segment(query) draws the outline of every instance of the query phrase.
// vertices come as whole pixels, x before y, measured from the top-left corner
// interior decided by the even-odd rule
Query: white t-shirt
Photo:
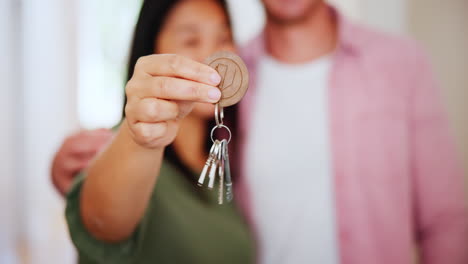
[[[334,187],[331,166],[331,157],[328,112],[328,82],[331,64],[331,57],[325,57],[312,62],[298,65],[283,64],[268,56],[264,56],[258,63],[258,81],[253,102],[252,121],[247,133],[247,154],[244,158],[244,172],[252,194],[253,218],[259,241],[259,258],[261,264],[299,264],[303,263],[332,264],[338,263],[337,233],[335,219]]]

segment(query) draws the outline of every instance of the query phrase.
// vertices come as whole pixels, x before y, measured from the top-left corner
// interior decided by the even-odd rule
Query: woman
[[[216,202],[216,193],[204,191],[196,186],[197,175],[203,166],[207,156],[206,143],[209,135],[208,120],[212,120],[214,109],[213,104],[219,100],[221,92],[216,88],[221,78],[213,69],[199,62],[217,50],[233,50],[233,45],[224,1],[208,0],[193,0],[169,1],[154,0],[144,2],[135,33],[129,65],[129,80],[126,87],[127,100],[124,117],[113,140],[86,170],[86,176],[80,176],[68,195],[66,215],[72,239],[78,249],[81,263],[253,263],[253,245],[245,224],[233,204],[219,206]],[[153,53],[161,55],[144,56]]]

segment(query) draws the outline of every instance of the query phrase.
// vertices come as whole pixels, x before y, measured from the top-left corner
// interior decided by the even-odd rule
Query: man
[[[422,263],[468,263],[468,220],[464,201],[462,173],[458,165],[446,118],[441,108],[432,76],[424,56],[412,42],[384,35],[350,24],[322,0],[262,0],[268,17],[263,33],[246,46],[243,55],[248,65],[252,80],[249,91],[240,106],[239,137],[242,176],[238,182],[237,197],[248,217],[258,238],[259,263],[413,263],[413,247],[418,246]],[[53,178],[71,178],[56,173]],[[57,161],[54,171],[62,165]]]
[[[267,16],[267,24],[262,35],[249,44],[245,56],[254,79],[247,97],[242,101],[241,114],[243,138],[244,190],[248,190],[251,220],[256,228],[259,241],[260,261],[266,263],[337,263],[337,255],[342,263],[412,263],[413,241],[419,246],[423,263],[467,263],[467,222],[462,185],[462,174],[456,163],[455,151],[448,132],[448,125],[440,107],[431,74],[424,57],[412,43],[383,35],[352,25],[327,7],[323,0],[294,1],[264,0]]]

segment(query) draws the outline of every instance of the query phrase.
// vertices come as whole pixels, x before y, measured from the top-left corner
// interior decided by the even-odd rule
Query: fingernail
[[[221,93],[219,89],[215,88],[213,89],[212,89],[208,91],[208,95],[209,99],[211,99],[217,101],[220,99],[221,95]]]
[[[218,75],[220,74],[215,73],[211,74],[210,79],[210,81],[214,84],[219,84],[220,80],[221,82],[221,77]]]

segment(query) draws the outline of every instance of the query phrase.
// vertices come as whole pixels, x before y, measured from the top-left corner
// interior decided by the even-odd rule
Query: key
[[[225,183],[224,183],[226,191],[226,199],[228,202],[232,201],[233,197],[232,185],[230,169],[229,157],[228,150],[228,144],[226,140],[225,142],[223,152],[223,158],[225,165]]]
[[[208,187],[209,189],[213,189],[216,176],[216,170],[219,162],[218,162],[219,160],[217,159],[218,153],[220,150],[220,141],[218,140],[216,140],[214,144],[216,145],[215,148],[213,157],[214,157],[212,164],[211,162],[211,167],[208,175],[209,179]]]
[[[208,158],[204,166],[199,178],[198,183],[199,186],[202,186],[204,183],[206,176],[209,167],[213,161],[213,156],[216,145],[217,144],[213,144],[210,150]]]
[[[225,166],[225,162],[223,156],[226,141],[224,138],[221,142],[221,146],[220,150],[218,154],[218,158],[220,165],[219,164],[218,174],[219,178],[218,195],[218,202],[219,204],[223,204],[224,196],[224,178]]]

